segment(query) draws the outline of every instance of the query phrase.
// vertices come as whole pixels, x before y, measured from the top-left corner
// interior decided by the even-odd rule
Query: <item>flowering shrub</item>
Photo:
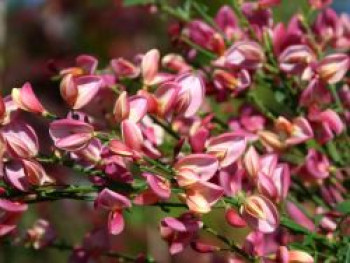
[[[140,262],[154,262],[151,255],[128,256],[107,249],[104,245],[107,235],[98,229],[90,232],[80,247],[64,243],[47,220],[40,219],[22,235],[16,229],[21,217],[32,203],[55,201],[65,199],[93,201],[95,211],[101,211],[109,235],[119,235],[129,223],[124,214],[139,206],[157,206],[167,213],[174,208],[182,209],[178,216],[167,215],[159,223],[159,235],[168,243],[170,255],[180,253],[188,246],[198,253],[222,253],[229,262],[350,262],[349,229],[350,197],[350,137],[347,129],[350,122],[350,90],[347,75],[350,63],[350,18],[345,15],[338,16],[329,6],[331,1],[309,0],[310,11],[293,15],[288,24],[273,22],[273,8],[281,2],[277,0],[261,0],[253,2],[231,1],[231,5],[222,6],[212,19],[204,6],[192,0],[184,1],[183,6],[173,7],[166,1],[126,1],[127,4],[145,4],[154,12],[171,14],[176,20],[169,29],[172,42],[180,53],[162,54],[157,48],[138,55],[134,59],[113,58],[107,66],[101,67],[94,56],[80,55],[72,67],[59,69],[60,93],[67,106],[66,114],[55,113],[38,99],[30,83],[13,89],[10,95],[0,99],[1,186],[0,191],[0,235],[5,243],[16,246],[25,245],[35,249],[53,248],[72,250],[70,262],[94,262],[102,257],[114,257],[121,261]],[[237,241],[210,226],[205,218],[215,210],[233,229],[245,228],[246,238]],[[45,145],[25,112],[47,120],[51,146]],[[218,242],[210,242],[201,238],[203,231],[211,234]],[[62,174],[49,173],[54,167],[67,172]],[[75,180],[79,174],[88,180]]]

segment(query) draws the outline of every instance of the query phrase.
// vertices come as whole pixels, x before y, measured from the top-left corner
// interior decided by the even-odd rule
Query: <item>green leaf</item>
[[[347,248],[346,256],[345,261],[345,263],[350,263],[350,243]]]
[[[310,234],[310,231],[302,226],[296,223],[292,220],[285,217],[281,218],[281,225],[282,225],[297,233],[308,234]]]
[[[346,200],[342,202],[337,205],[336,208],[337,211],[347,214],[350,213],[350,200]]]
[[[124,0],[123,5],[126,6],[144,5],[154,3],[154,0]]]

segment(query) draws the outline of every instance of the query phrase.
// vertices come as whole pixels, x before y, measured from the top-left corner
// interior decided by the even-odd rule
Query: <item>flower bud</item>
[[[235,209],[230,208],[226,210],[225,214],[225,218],[228,224],[229,224],[234,227],[238,228],[242,228],[247,226],[247,224],[244,220]]]
[[[191,242],[191,245],[192,249],[199,253],[212,253],[220,250],[221,249],[217,246],[209,244],[196,240],[196,241]]]

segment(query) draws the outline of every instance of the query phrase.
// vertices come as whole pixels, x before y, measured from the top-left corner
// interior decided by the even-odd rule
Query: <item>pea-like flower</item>
[[[122,214],[122,210],[126,208],[131,208],[131,201],[126,197],[109,189],[105,188],[99,194],[95,202],[95,207],[98,209],[102,208],[109,211],[108,222],[108,228],[110,233],[114,235],[118,235],[123,231],[125,223],[124,224],[124,219]]]

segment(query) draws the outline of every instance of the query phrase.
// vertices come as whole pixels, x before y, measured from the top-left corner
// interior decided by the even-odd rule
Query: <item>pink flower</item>
[[[73,159],[77,160],[85,165],[85,166],[89,166],[93,167],[99,164],[102,159],[102,156],[103,146],[100,140],[96,138],[93,138],[88,145],[84,148],[78,151],[71,153]]]
[[[15,159],[5,164],[4,171],[4,178],[10,185],[18,190],[26,192],[30,190],[31,186],[42,186],[49,183],[52,183],[52,179],[47,175],[44,169],[41,164],[33,160],[25,159]]]
[[[331,103],[332,99],[330,91],[326,88],[325,84],[320,81],[319,79],[315,78],[310,81],[310,82],[306,89],[303,90],[299,101],[300,106],[308,107],[310,105],[315,104],[320,105],[324,104],[326,105]]]
[[[335,135],[339,135],[345,129],[345,125],[336,112],[331,109],[328,109],[321,112],[318,108],[310,108],[308,117],[312,124],[314,128],[317,140],[322,144],[327,142],[332,139]]]
[[[259,192],[263,195],[276,202],[279,202],[285,199],[287,196],[291,181],[290,176],[290,171],[288,165],[284,164],[280,164],[273,169],[271,174],[260,172],[258,173],[257,184]]]
[[[187,32],[190,39],[197,44],[205,48],[218,54],[222,54],[225,48],[225,45],[224,40],[220,34],[218,33],[211,27],[205,23],[199,20],[194,20],[187,24]]]
[[[247,198],[241,208],[241,212],[242,218],[246,221],[249,226],[255,230],[259,231],[263,233],[270,233],[275,231],[279,224],[279,215],[277,210],[273,203],[265,197],[257,195],[254,195]]]
[[[78,76],[76,77],[71,74],[67,74],[69,75],[64,76],[61,82],[60,87],[61,95],[63,98],[72,109],[80,109],[87,105],[96,95],[100,89],[103,82],[100,76],[90,75]]]
[[[41,249],[52,244],[56,237],[56,234],[49,222],[43,219],[40,219],[35,222],[33,226],[27,230],[25,241],[30,243],[33,247],[35,249]]]
[[[332,4],[333,0],[310,0],[308,1],[311,7],[315,9],[321,9],[326,7]]]
[[[203,181],[207,181],[213,177],[219,167],[219,163],[216,157],[208,154],[191,154],[181,159],[176,163],[174,167],[177,172],[178,176],[181,176],[184,172],[192,174],[196,182],[198,180],[194,176],[198,176],[199,180]]]
[[[84,54],[86,55],[81,55],[76,58],[76,62],[77,66],[81,68],[85,74],[93,74],[96,70],[98,65],[98,61],[95,57],[88,55]]]
[[[117,76],[119,78],[130,78],[132,79],[138,77],[140,73],[140,69],[132,63],[122,58],[118,58],[116,59],[112,59],[110,62],[111,67],[114,72]]]
[[[177,82],[180,87],[178,91],[176,105],[176,111],[180,116],[184,116],[185,118],[189,118],[194,116],[201,106],[204,100],[205,92],[205,85],[201,76],[197,73],[185,73],[178,76],[175,81]]]
[[[11,95],[13,100],[20,109],[30,112],[40,114],[44,114],[48,113],[46,111],[34,93],[30,83],[26,82],[20,89],[16,88],[13,88],[12,91]]]
[[[330,41],[334,41],[334,39],[340,26],[340,22],[337,14],[334,10],[330,8],[327,8],[321,11],[316,18],[315,23],[314,21],[313,29],[316,35],[321,41],[325,44],[329,43]]]
[[[232,91],[236,95],[245,90],[251,85],[251,78],[249,72],[246,70],[241,70],[235,73],[233,73],[223,70],[218,69],[214,71],[213,76],[213,82],[217,89],[222,90],[227,90]]]
[[[248,150],[246,152],[243,159],[243,163],[246,170],[251,177],[256,177],[260,168],[260,157],[258,153],[253,146],[250,146]]]
[[[168,81],[170,81],[174,78],[171,74],[159,72],[160,53],[158,49],[153,49],[144,54],[144,55],[141,62],[141,71],[143,79],[145,85],[150,86],[159,84]]]
[[[260,8],[259,3],[251,2],[244,2],[241,6],[242,12],[249,22],[254,30],[255,30],[255,34],[260,38],[262,37],[263,31],[266,28],[271,28],[273,24],[273,22],[272,11],[268,8]],[[272,0],[262,0],[265,1],[274,1]]]
[[[223,65],[228,68],[239,69],[244,68],[242,69],[255,70],[261,68],[265,60],[265,56],[263,51],[260,45],[255,42],[247,41],[238,41],[226,51],[222,58],[218,59],[223,61]]]
[[[128,98],[126,93],[125,91],[120,94],[114,106],[114,110],[113,111],[115,120],[119,122],[124,121],[122,120],[128,119],[133,122],[137,123],[138,122],[146,115],[148,107],[148,101],[146,97],[145,96],[137,95],[132,96]]]
[[[312,50],[307,46],[305,45],[292,45],[285,49],[280,55],[278,59],[279,61],[279,65],[281,70],[289,74],[298,75],[302,75],[309,65],[316,60],[316,57]]]
[[[161,201],[169,199],[171,195],[171,190],[169,181],[162,177],[157,175],[154,175],[149,173],[145,173],[142,175],[146,178],[149,189],[136,196],[134,200],[134,204],[141,205],[146,205],[153,204],[159,201]]]
[[[164,117],[170,112],[174,109],[176,101],[180,87],[178,83],[174,82],[166,82],[162,84],[161,84],[154,94],[156,99],[157,104],[157,108],[156,111],[159,116]]]
[[[163,239],[168,242],[170,254],[176,254],[184,250],[185,247],[189,245],[194,238],[195,238],[198,231],[202,226],[202,222],[194,215],[190,213],[186,213],[177,218],[167,217],[161,220],[160,227],[160,232]]]
[[[223,188],[215,184],[207,182],[197,182],[186,187],[185,195],[182,197],[185,199],[186,203],[189,208],[189,210],[195,213],[202,214],[208,213],[211,211],[211,207],[222,197],[224,193]]]
[[[141,67],[142,73],[145,85],[151,85],[153,81],[158,73],[159,66],[160,54],[159,50],[155,49],[153,49],[149,51],[143,56]]]
[[[286,246],[281,246],[277,252],[276,255],[277,262],[286,263],[314,263],[314,260],[312,256],[306,252],[297,250],[291,250],[289,251]]]
[[[190,65],[188,65],[184,58],[181,56],[177,54],[176,54],[173,53],[165,55],[162,59],[162,64],[164,67],[176,72],[177,73],[183,73],[191,70],[192,69]]]
[[[237,17],[229,5],[223,5],[216,14],[215,21],[217,24],[225,34],[226,37],[231,40],[238,40],[242,39],[244,35],[243,31],[239,28],[238,21]]]
[[[123,231],[125,222],[123,218],[122,211],[125,208],[131,208],[131,203],[129,199],[122,195],[105,188],[99,194],[95,202],[95,207],[98,209],[102,208],[109,211],[108,222],[108,227],[110,234],[117,235]]]
[[[13,231],[16,227],[17,222],[22,213],[27,210],[28,206],[26,204],[22,204],[17,202],[13,202],[8,200],[2,199],[0,199],[0,236],[3,236],[8,234]]]
[[[308,121],[303,117],[299,117],[295,118],[292,122],[289,121],[283,117],[279,117],[276,121],[275,125],[277,130],[286,134],[287,138],[285,140],[285,144],[288,146],[299,144],[304,142],[312,138],[313,138],[314,134],[312,129]]]
[[[140,128],[137,124],[129,120],[123,120],[121,124],[122,137],[124,142],[126,146],[135,151],[140,151],[142,147],[144,139]]]
[[[16,158],[29,158],[33,157],[37,155],[39,150],[39,144],[37,136],[33,128],[27,124],[20,122],[12,122],[5,126],[1,131],[1,135],[6,145],[6,149],[8,154],[12,157]]]
[[[93,126],[89,124],[82,121],[71,119],[63,119],[61,120],[53,121],[50,125],[50,130],[49,128],[50,135],[53,140],[56,147],[68,151],[77,151],[82,149],[86,147],[90,142],[94,136],[94,130]]]
[[[245,151],[246,147],[246,141],[244,137],[238,136],[234,133],[225,133],[215,137],[208,140],[207,147],[207,153],[212,154],[218,158],[221,167],[226,167],[230,165],[239,159]]]
[[[330,162],[327,157],[327,156],[313,149],[309,149],[306,159],[305,163],[305,167],[308,172],[313,178],[318,179],[324,179],[328,177],[330,172]]]
[[[219,182],[220,186],[223,188],[225,196],[233,196],[239,193],[242,189],[242,185],[243,181],[245,178],[245,170],[235,163],[234,165],[225,168],[220,170],[218,177],[219,177]]]
[[[333,54],[328,56],[321,60],[317,66],[316,70],[318,74],[322,81],[329,84],[335,84],[341,80],[345,75],[347,72],[349,68],[350,62],[348,55],[344,54]]]

